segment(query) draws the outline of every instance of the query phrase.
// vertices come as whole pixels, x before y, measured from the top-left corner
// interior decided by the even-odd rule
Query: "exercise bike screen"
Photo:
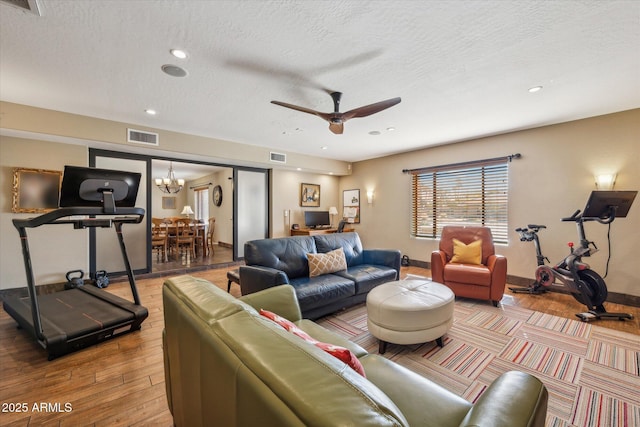
[[[592,218],[605,218],[609,216],[611,207],[615,207],[615,218],[621,218],[626,217],[635,198],[638,192],[636,191],[592,191],[584,210],[583,217]]]

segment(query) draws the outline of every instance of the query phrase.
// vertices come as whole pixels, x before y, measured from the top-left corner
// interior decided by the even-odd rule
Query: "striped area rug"
[[[455,305],[453,328],[445,335],[443,348],[436,346],[435,342],[405,346],[389,344],[384,356],[424,376],[472,402],[502,373],[509,370],[520,370],[534,375],[544,382],[549,392],[547,426],[631,427],[640,425],[640,336],[603,328],[594,323],[575,321],[512,306],[494,307],[488,303],[457,298]],[[319,320],[321,325],[355,342],[370,352],[377,352],[379,342],[367,331],[366,308],[363,304]]]

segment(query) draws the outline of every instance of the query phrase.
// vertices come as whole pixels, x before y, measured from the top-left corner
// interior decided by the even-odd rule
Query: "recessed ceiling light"
[[[187,54],[185,51],[178,49],[171,49],[170,52],[174,57],[181,59],[186,59],[188,55]]]
[[[326,150],[329,148],[326,146],[322,146],[321,148],[322,150]]]
[[[370,131],[369,134],[372,135],[380,135],[381,133],[380,131],[374,130],[375,131]]]
[[[299,171],[303,170],[299,167],[295,169],[298,171]]]
[[[393,126],[389,127],[385,130],[392,132],[390,131],[395,131],[395,127],[391,127]]]
[[[542,90],[543,87],[541,86],[535,86],[528,89],[529,94],[530,93],[534,93],[539,91]]]
[[[168,64],[166,64],[161,67],[162,71],[171,76],[176,77],[184,77],[187,75],[187,71],[184,69],[180,67],[174,65]]]
[[[150,109],[145,109],[145,112],[149,115],[155,115],[157,114],[156,110]]]

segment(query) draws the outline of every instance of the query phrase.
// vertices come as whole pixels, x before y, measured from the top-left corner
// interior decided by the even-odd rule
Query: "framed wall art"
[[[61,171],[39,169],[19,168],[15,168],[13,175],[13,197],[12,212],[19,213],[43,213],[58,208],[62,175]]]
[[[343,190],[343,220],[349,223],[360,223],[360,189],[356,189],[352,190]]]
[[[301,185],[300,202],[300,206],[305,207],[320,207],[320,185],[303,183]]]
[[[176,197],[162,197],[162,208],[165,209],[176,209]]]

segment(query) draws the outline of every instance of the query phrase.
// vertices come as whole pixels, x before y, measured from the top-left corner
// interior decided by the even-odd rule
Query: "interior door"
[[[236,230],[234,234],[234,259],[240,259],[244,257],[244,243],[250,240],[260,239],[268,237],[269,229],[269,199],[268,195],[269,181],[268,170],[263,170],[235,168],[235,187],[234,196],[236,199],[234,214],[235,219],[234,224]]]

